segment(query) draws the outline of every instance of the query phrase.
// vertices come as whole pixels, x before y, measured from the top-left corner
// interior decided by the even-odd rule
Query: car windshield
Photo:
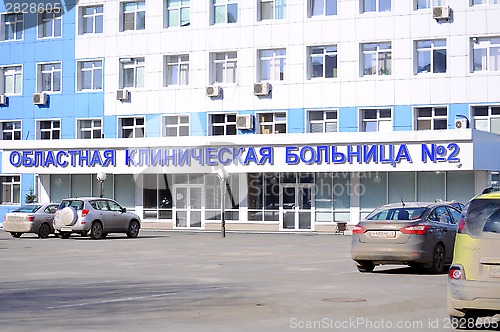
[[[82,210],[84,205],[84,202],[80,200],[63,200],[60,204],[58,209],[60,210],[66,207],[72,207],[77,210]]]
[[[414,220],[420,218],[423,213],[426,209],[425,207],[394,207],[392,208],[378,209],[374,211],[369,215],[367,216],[366,220],[404,220]]]
[[[41,205],[24,205],[26,206],[22,206],[14,210],[13,211],[13,212],[30,213],[34,213],[38,210],[40,209]]]
[[[465,232],[475,237],[482,237],[488,234],[496,233],[500,234],[500,200],[496,199],[477,199],[470,202],[470,204],[467,210]]]

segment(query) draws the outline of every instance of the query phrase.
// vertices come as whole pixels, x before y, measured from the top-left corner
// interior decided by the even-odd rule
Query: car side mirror
[[[122,213],[128,212],[126,211],[128,210],[124,207],[122,207]]]

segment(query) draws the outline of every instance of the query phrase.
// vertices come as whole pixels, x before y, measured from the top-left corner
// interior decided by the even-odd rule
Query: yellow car
[[[490,192],[475,197],[465,206],[460,219],[455,242],[453,261],[449,271],[448,282],[448,294],[447,299],[449,316],[454,327],[461,328],[475,328],[479,317],[488,317],[482,319],[482,325],[487,324],[491,327],[496,328],[500,325],[499,319],[496,315],[500,314],[500,192]]]

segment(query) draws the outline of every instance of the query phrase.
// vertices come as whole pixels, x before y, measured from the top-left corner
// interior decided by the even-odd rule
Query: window
[[[286,133],[286,121],[287,121],[285,112],[277,112],[273,113],[261,113],[257,115],[258,120],[259,134],[279,134]]]
[[[0,126],[2,140],[21,140],[21,121],[3,121],[5,122],[0,122],[1,128]]]
[[[172,116],[163,116],[163,129],[162,133],[164,137],[189,136],[189,115],[174,115]]]
[[[2,204],[19,204],[20,202],[21,191],[20,190],[20,178],[19,174],[14,176],[0,176],[0,181],[2,188],[0,195]]]
[[[225,23],[236,23],[238,19],[238,0],[212,0],[213,10],[214,15],[213,22],[214,24]]]
[[[286,0],[259,0],[260,20],[279,19],[286,19]]]
[[[18,66],[0,67],[0,76],[3,82],[3,93],[0,89],[0,94],[22,94],[22,66]]]
[[[385,43],[371,43],[362,45],[363,61],[363,75],[391,75],[392,62],[391,43],[389,42]]]
[[[493,133],[500,134],[500,105],[490,106],[476,106],[472,107],[472,115],[474,123],[474,128],[478,130],[488,131]]]
[[[87,34],[92,34],[103,33],[103,19],[104,15],[103,10],[103,5],[96,5],[94,6],[90,6],[80,7],[80,12],[79,33],[80,35]]]
[[[98,139],[102,138],[102,119],[82,119],[77,121],[77,126],[78,130],[77,139]]]
[[[310,64],[310,78],[330,78],[337,77],[337,48],[336,44],[331,46],[317,46],[309,48]]]
[[[391,113],[391,109],[366,109],[362,110],[361,109],[362,129],[363,132],[385,132],[392,131]]]
[[[415,109],[416,115],[416,130],[437,130],[448,129],[447,107],[424,107]]]
[[[446,40],[424,40],[422,41],[417,41],[416,44],[417,66],[417,73],[445,73],[447,69],[447,57]]]
[[[472,0],[472,4],[473,6],[478,5],[497,4],[500,4],[500,0]]]
[[[122,31],[135,30],[145,30],[145,1],[136,1],[134,2],[126,2],[122,3]]]
[[[214,114],[210,115],[211,129],[211,135],[215,136],[224,135],[237,135],[236,124],[236,114]]]
[[[427,9],[432,7],[433,5],[432,0],[416,0],[416,8],[417,10],[422,9]]]
[[[285,79],[286,53],[286,49],[276,49],[272,50],[263,50],[259,51],[259,57],[260,61],[259,65],[260,71],[260,81],[281,81]]]
[[[37,136],[36,138],[40,140],[51,140],[60,139],[60,120],[41,120],[37,122]]]
[[[77,91],[88,90],[102,90],[103,76],[103,71],[102,60],[88,60],[84,61],[77,61]]]
[[[38,38],[48,38],[61,37],[62,33],[62,11],[58,13],[45,11],[38,14]]]
[[[189,55],[185,54],[186,55],[173,55],[165,56],[166,65],[166,69],[165,71],[166,75],[165,80],[165,86],[174,85],[189,85]]]
[[[38,73],[37,82],[38,92],[60,92],[62,84],[61,81],[62,71],[61,66],[61,62],[57,62],[53,63],[38,64]]]
[[[190,0],[166,0],[166,7],[165,22],[164,27],[182,27],[190,25]]]
[[[313,133],[338,132],[338,118],[336,110],[328,110],[326,111],[308,111],[308,132]]]
[[[212,83],[237,83],[237,52],[221,52],[219,53],[214,53],[211,55],[212,61]]]
[[[500,71],[500,37],[496,37],[494,38],[473,38],[473,71]]]
[[[144,137],[145,126],[144,121],[144,117],[128,117],[119,119],[120,127],[120,138],[140,138]]]
[[[120,61],[122,68],[122,88],[133,87],[140,88],[144,87],[145,62],[144,58],[121,58]]]
[[[362,12],[386,12],[391,11],[391,0],[362,0],[362,6],[363,4]]]
[[[17,14],[18,13],[6,14],[1,15],[1,22],[2,27],[1,31],[4,33],[0,36],[1,40],[6,41],[21,40],[23,39],[24,23],[24,18],[22,13]]]
[[[316,16],[324,16],[337,15],[337,1],[339,0],[309,0],[309,17]]]

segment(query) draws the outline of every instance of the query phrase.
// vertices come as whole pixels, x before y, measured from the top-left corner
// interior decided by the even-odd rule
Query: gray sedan
[[[371,272],[377,264],[406,264],[412,266],[424,267],[429,273],[442,273],[446,265],[451,264],[457,225],[461,212],[448,203],[431,203],[415,202],[413,203],[401,203],[385,205],[376,209],[363,220],[355,226],[353,230],[351,256],[360,272]]]
[[[47,204],[30,204],[22,206],[14,210],[10,213],[5,213],[4,218],[3,227],[4,231],[9,232],[13,237],[18,238],[24,233],[36,233],[41,238],[47,238],[49,235],[54,233],[54,231],[52,223],[54,218],[54,214],[59,204],[49,203]]]

